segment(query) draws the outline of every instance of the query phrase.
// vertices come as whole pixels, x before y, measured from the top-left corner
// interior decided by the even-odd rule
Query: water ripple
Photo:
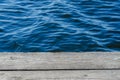
[[[60,51],[69,52],[73,52],[94,51],[120,51],[120,1],[118,0],[42,0],[44,1],[38,0],[1,0],[0,3],[0,52],[42,52],[46,51],[55,52],[62,52]]]

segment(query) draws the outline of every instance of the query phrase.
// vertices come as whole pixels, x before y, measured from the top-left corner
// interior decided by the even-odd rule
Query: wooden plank
[[[17,70],[24,69],[37,69],[35,70],[40,69],[120,69],[120,52],[110,53],[111,52],[104,53],[106,52],[93,52],[89,53],[0,53],[0,70],[4,70],[19,69]]]
[[[84,71],[80,70],[78,71],[10,71],[0,72],[0,79],[3,80],[120,80],[120,70],[110,70],[112,71],[108,70],[82,70]]]

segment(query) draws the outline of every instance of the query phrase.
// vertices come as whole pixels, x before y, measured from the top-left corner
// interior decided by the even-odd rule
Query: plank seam
[[[103,69],[0,69],[0,71],[75,71],[82,70],[86,71],[87,70],[120,70],[120,68],[105,68]]]

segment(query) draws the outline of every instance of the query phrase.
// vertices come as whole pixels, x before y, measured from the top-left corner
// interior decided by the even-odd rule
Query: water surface
[[[0,3],[0,52],[53,52],[79,52],[98,51],[120,51],[120,0],[1,0]]]

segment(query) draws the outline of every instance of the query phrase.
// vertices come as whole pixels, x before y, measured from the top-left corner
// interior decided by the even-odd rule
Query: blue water
[[[0,0],[0,52],[53,52],[79,52],[98,51],[110,51],[108,52],[120,51],[120,0]]]

